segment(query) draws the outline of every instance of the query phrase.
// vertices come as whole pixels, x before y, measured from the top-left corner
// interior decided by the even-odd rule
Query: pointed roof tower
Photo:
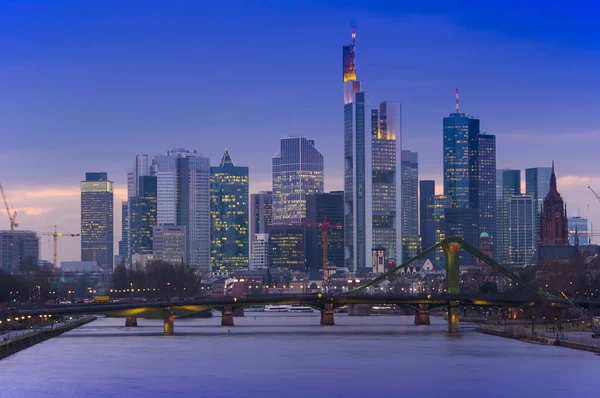
[[[228,149],[226,149],[223,155],[220,165],[220,167],[234,167],[234,164],[229,153]]]

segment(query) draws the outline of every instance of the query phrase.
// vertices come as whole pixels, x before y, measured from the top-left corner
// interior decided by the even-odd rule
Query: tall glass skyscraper
[[[539,242],[540,230],[540,220],[543,203],[545,197],[548,193],[550,189],[550,182],[552,171],[552,167],[539,167],[535,168],[530,168],[526,169],[525,181],[526,183],[526,194],[532,197],[535,207],[535,232],[536,242]]]
[[[508,204],[508,263],[515,265],[524,265],[529,264],[537,245],[534,232],[535,228],[535,218],[534,203],[532,197],[528,195],[513,195],[507,200]]]
[[[420,249],[419,229],[418,218],[418,153],[406,150],[402,150],[401,163],[401,181],[402,218],[401,222],[402,226],[402,255],[401,260],[405,261],[417,255]]]
[[[81,261],[95,261],[99,266],[112,268],[113,263],[113,182],[107,179],[107,173],[100,172],[86,173],[86,180],[81,182]]]
[[[432,246],[436,243],[435,238],[435,225],[433,219],[433,209],[428,206],[429,199],[435,195],[435,181],[431,180],[423,180],[419,182],[419,216],[421,244],[421,249],[426,249]],[[434,257],[430,256],[431,261],[434,262]]]
[[[478,156],[477,160],[478,168],[478,192],[479,198],[478,202],[479,210],[479,230],[488,234],[491,238],[492,244],[495,244],[496,234],[496,215],[497,208],[496,187],[496,140],[494,135],[490,135],[485,133],[481,133],[478,138]]]
[[[261,237],[263,242],[257,245],[262,249],[262,245],[268,245],[268,236],[269,230],[272,225],[272,191],[262,191],[255,194],[251,194],[250,199],[250,218],[251,216],[250,225],[250,254],[252,258],[254,243],[257,234],[267,235]]]
[[[589,227],[589,222],[587,218],[583,218],[578,216],[568,217],[568,227],[569,245],[572,246],[583,245],[587,245],[591,244],[590,240]]]
[[[348,269],[353,270],[366,267],[367,232],[366,221],[366,159],[365,136],[366,132],[365,123],[365,93],[361,91],[361,87],[356,75],[355,52],[355,44],[356,34],[353,27],[351,44],[343,47],[343,86],[344,108],[344,194],[345,234],[344,238],[345,256],[345,264]]]
[[[213,270],[226,271],[234,271],[248,268],[249,252],[249,230],[248,197],[249,193],[248,176],[248,167],[235,166],[227,149],[218,167],[211,167],[211,265]]]
[[[315,141],[300,137],[287,137],[280,140],[280,149],[272,159],[272,170],[273,200],[272,204],[273,216],[273,225],[281,225],[298,224],[306,221],[306,195],[310,194],[323,193],[324,179],[323,157],[315,147]]]
[[[521,195],[521,175],[520,170],[503,169],[497,170],[496,175],[497,214],[496,219],[496,238],[494,246],[494,258],[501,263],[506,263],[510,262],[509,244],[509,208],[511,196]]]
[[[478,192],[479,186],[477,161],[480,125],[479,120],[457,112],[443,119],[443,142],[444,158],[443,162],[444,194],[450,198],[452,207],[459,208],[478,208],[479,197]]]
[[[138,195],[130,198],[129,203],[130,212],[129,215],[129,250],[130,256],[137,254],[153,254],[153,227],[157,225],[157,180],[155,176],[139,176],[139,182],[137,185]]]
[[[434,237],[435,244],[446,238],[445,210],[451,206],[450,198],[445,195],[433,195],[428,198],[428,210],[432,216],[432,221],[435,238]],[[438,248],[433,257],[434,266],[439,269],[443,269],[445,265],[445,257],[442,248]]]

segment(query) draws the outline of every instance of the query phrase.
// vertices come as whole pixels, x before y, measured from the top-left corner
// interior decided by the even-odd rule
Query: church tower
[[[550,189],[544,200],[541,214],[540,227],[540,246],[568,246],[568,223],[565,205],[563,199],[557,190],[557,185],[553,161],[552,168],[552,172],[550,182]]]

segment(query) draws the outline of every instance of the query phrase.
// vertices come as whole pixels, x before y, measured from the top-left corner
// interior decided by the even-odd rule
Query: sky
[[[455,109],[455,87],[460,87],[460,110],[481,119],[481,130],[497,136],[497,168],[524,168],[556,165],[558,187],[567,203],[569,215],[582,215],[600,227],[600,204],[586,187],[590,185],[600,192],[600,172],[597,168],[600,139],[600,29],[596,29],[600,8],[591,1],[552,2],[482,1],[309,1],[265,0],[228,1],[0,0],[0,178],[10,204],[18,211],[19,228],[51,233],[55,223],[61,232],[80,232],[80,182],[88,171],[106,171],[115,183],[115,249],[120,236],[120,203],[126,196],[126,173],[136,154],[157,155],[175,147],[196,149],[217,165],[226,147],[237,165],[250,166],[250,192],[271,189],[271,157],[277,151],[280,137],[296,135],[313,138],[325,159],[325,189],[342,189],[343,151],[342,46],[349,43],[352,22],[357,24],[356,69],[372,108],[385,99],[403,103],[403,148],[419,152],[419,178],[436,180],[441,194],[442,172],[442,119]],[[79,238],[63,238],[59,243],[59,261],[80,260]],[[51,238],[42,236],[42,259],[52,259]],[[8,229],[8,216],[0,215],[0,228]]]

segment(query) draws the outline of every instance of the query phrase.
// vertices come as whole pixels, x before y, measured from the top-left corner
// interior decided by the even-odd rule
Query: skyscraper
[[[185,149],[177,148],[165,152],[167,154],[155,156],[152,161],[152,173],[157,177],[157,223],[160,225],[175,225],[178,221],[178,210],[180,189],[179,174],[179,160],[191,156],[195,156],[195,153]]]
[[[122,201],[122,235],[121,239],[118,245],[119,255],[123,261],[128,258],[129,242],[129,201]]]
[[[544,199],[550,189],[550,182],[552,171],[552,167],[539,167],[537,168],[530,168],[526,169],[526,191],[525,193],[533,198],[535,207],[535,230],[536,242],[538,242],[540,233],[540,217]]]
[[[432,195],[434,196],[429,196],[427,205],[432,218],[431,222],[434,233],[434,244],[446,238],[445,210],[451,206],[450,198],[444,195]],[[437,269],[443,269],[444,267],[445,256],[441,247],[436,250],[436,251],[432,261]]]
[[[316,262],[315,267],[322,268],[323,264],[323,232],[322,228],[317,228],[316,225],[324,223],[326,217],[328,224],[342,228],[332,228],[328,230],[327,260],[329,264],[333,264],[337,267],[344,267],[344,232],[343,228],[344,216],[344,206],[343,199],[345,194],[341,191],[333,191],[329,193],[315,194],[308,195],[307,200],[307,218],[312,225],[311,232],[316,237],[311,241],[316,243]]]
[[[497,203],[496,222],[496,238],[494,242],[494,258],[501,263],[506,263],[510,262],[509,244],[509,209],[510,199],[512,196],[521,194],[521,177],[520,170],[503,169],[496,172],[496,199]]]
[[[272,191],[262,191],[255,194],[251,194],[250,201],[250,215],[251,219],[250,224],[250,239],[251,243],[250,247],[251,255],[254,247],[253,243],[257,234],[269,234],[269,229],[272,225]],[[264,240],[268,243],[268,235]]]
[[[187,257],[190,266],[196,267],[203,272],[210,272],[210,162],[207,157],[197,156],[195,150],[194,153],[177,159],[177,220],[177,225],[183,225],[187,227],[186,231],[188,240],[187,249]]]
[[[99,266],[112,268],[113,263],[113,182],[107,179],[107,173],[98,172],[86,173],[86,180],[81,182],[81,261],[95,261]]]
[[[250,270],[263,270],[269,268],[269,234],[265,233],[257,233],[254,240],[253,245],[252,255],[249,267]]]
[[[138,195],[129,199],[129,250],[130,256],[137,254],[153,254],[153,228],[157,223],[157,184],[155,176],[140,176],[137,186]]]
[[[234,271],[248,268],[249,252],[249,232],[248,197],[249,193],[248,176],[248,167],[235,166],[227,149],[218,167],[211,167],[211,266],[213,270],[228,271]]]
[[[351,45],[343,46],[343,86],[344,108],[344,176],[345,248],[345,263],[347,268],[351,270],[366,267],[367,234],[366,219],[366,163],[365,136],[366,132],[365,123],[365,93],[361,91],[360,83],[357,79],[355,59],[355,44],[356,34],[353,26]]]
[[[513,195],[508,201],[508,254],[508,263],[515,265],[525,265],[530,263],[536,247],[535,234],[535,218],[534,203],[532,197],[528,195]]]
[[[420,249],[418,214],[418,156],[417,152],[402,150],[401,167],[401,195],[402,203],[401,207],[402,211],[402,252],[401,261],[405,261],[417,255]]]
[[[494,135],[489,135],[485,133],[481,133],[478,138],[478,155],[477,159],[478,169],[478,192],[479,198],[478,202],[479,214],[479,228],[481,232],[486,232],[491,239],[493,245],[496,238],[496,218],[497,214],[496,181],[496,140]]]
[[[39,236],[34,231],[18,230],[10,230],[8,231],[0,231],[0,269],[9,272],[17,272],[22,263],[31,262],[38,265],[40,254]]]
[[[273,198],[272,202],[273,220],[273,225],[299,224],[306,221],[306,196],[310,194],[323,193],[324,179],[323,157],[315,147],[315,141],[300,137],[287,137],[280,140],[280,149],[272,159],[273,180]]]
[[[459,208],[478,208],[479,196],[478,192],[479,186],[477,160],[478,152],[480,124],[479,120],[468,116],[464,113],[458,113],[458,103],[456,112],[443,119],[443,142],[444,158],[443,162],[444,194],[450,198],[452,207]]]
[[[563,199],[557,189],[557,184],[553,162],[552,166],[549,192],[544,199],[543,204],[540,221],[540,246],[568,246],[568,225],[566,207]]]
[[[590,244],[589,226],[589,222],[587,218],[583,218],[579,216],[569,217],[568,220],[569,245],[573,246],[586,245]]]
[[[184,226],[168,225],[158,225],[153,227],[153,258],[156,260],[163,260],[174,264],[178,264],[182,263],[187,264],[187,244],[186,227]]]

